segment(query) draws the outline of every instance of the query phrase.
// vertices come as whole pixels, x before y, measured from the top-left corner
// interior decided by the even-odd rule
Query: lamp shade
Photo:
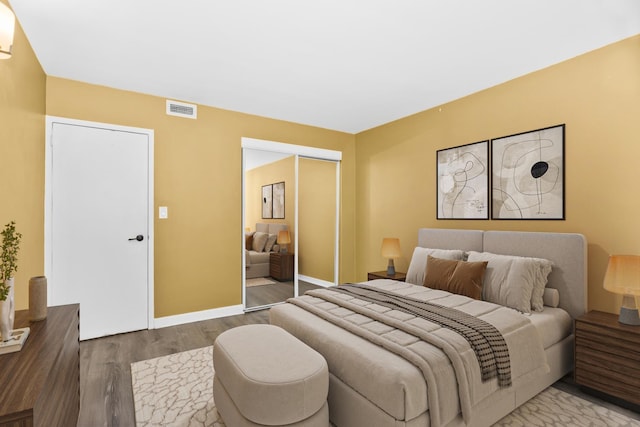
[[[604,280],[604,289],[617,294],[640,296],[640,256],[632,255],[614,255],[610,256],[608,265]]]
[[[0,3],[0,59],[6,59],[11,57],[12,46],[14,37],[15,23],[15,16],[13,12],[9,7],[2,3]]]
[[[381,253],[384,258],[392,259],[401,257],[400,243],[398,238],[383,238],[381,250]]]
[[[291,238],[290,234],[288,230],[281,230],[278,232],[277,239],[277,243],[281,246],[280,251],[282,253],[287,253],[288,251],[288,246],[291,242]]]
[[[282,230],[278,232],[277,243],[280,244],[290,244],[291,242],[290,234],[288,230]]]

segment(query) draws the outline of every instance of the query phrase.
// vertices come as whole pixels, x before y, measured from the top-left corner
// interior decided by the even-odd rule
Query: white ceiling
[[[640,33],[640,0],[320,0],[9,0],[46,74],[80,81],[337,130],[356,133],[453,100],[622,39]]]

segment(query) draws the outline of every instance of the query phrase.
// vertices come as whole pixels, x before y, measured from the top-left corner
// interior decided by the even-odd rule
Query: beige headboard
[[[279,231],[288,229],[288,228],[287,224],[273,223],[256,223],[256,231],[271,234],[275,234],[277,235]]]
[[[544,258],[553,262],[554,266],[548,278],[548,287],[558,289],[560,296],[560,307],[567,311],[574,318],[584,314],[587,310],[587,245],[586,238],[581,234],[571,233],[493,231],[446,229],[433,229],[425,228],[418,231],[418,243],[420,247],[447,249],[455,249],[491,252],[496,254],[513,255]]]

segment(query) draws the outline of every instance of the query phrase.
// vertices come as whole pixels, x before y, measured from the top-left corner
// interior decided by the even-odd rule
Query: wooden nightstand
[[[270,276],[277,280],[282,281],[288,281],[293,279],[294,269],[294,255],[290,253],[271,252],[270,257]]]
[[[399,281],[404,282],[406,278],[406,273],[400,272],[396,272],[395,275],[387,275],[387,271],[385,269],[384,271],[370,272],[368,272],[368,275],[367,280],[384,279],[390,279]]]
[[[575,368],[574,375],[576,383],[601,393],[621,399],[634,405],[640,405],[640,326],[623,325],[618,322],[618,315],[596,311],[592,311],[576,319],[575,324]]]

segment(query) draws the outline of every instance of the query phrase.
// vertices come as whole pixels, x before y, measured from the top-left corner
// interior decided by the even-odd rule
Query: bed
[[[434,339],[416,328],[419,323],[426,331],[431,329],[430,323],[387,308],[379,310],[380,304],[360,300],[358,296],[342,294],[330,289],[293,299],[270,310],[271,323],[282,327],[323,355],[328,362],[330,374],[329,405],[331,422],[338,427],[403,426],[489,426],[573,370],[573,319],[586,312],[587,262],[586,240],[581,234],[437,229],[419,229],[418,242],[405,283],[384,279],[362,282],[365,286],[352,290],[377,288],[379,292],[404,294],[415,300],[426,300],[473,313],[490,323],[502,333],[511,357],[508,384],[497,375],[486,378],[467,341],[444,328],[433,332]],[[448,252],[462,251],[466,260],[494,254],[548,260],[553,266],[546,277],[545,306],[541,312],[523,313],[514,309],[438,290],[414,286],[424,280],[420,273],[423,252],[438,254],[437,250]],[[376,310],[391,313],[390,325],[381,325]],[[496,272],[489,260],[485,277]],[[430,342],[408,340],[412,334]],[[378,342],[376,335],[385,335],[388,342]],[[336,306],[337,300],[345,300],[346,308]],[[362,331],[352,324],[363,324]],[[453,356],[452,347],[461,354]],[[517,326],[507,325],[507,318]],[[422,361],[431,357],[436,361]]]

